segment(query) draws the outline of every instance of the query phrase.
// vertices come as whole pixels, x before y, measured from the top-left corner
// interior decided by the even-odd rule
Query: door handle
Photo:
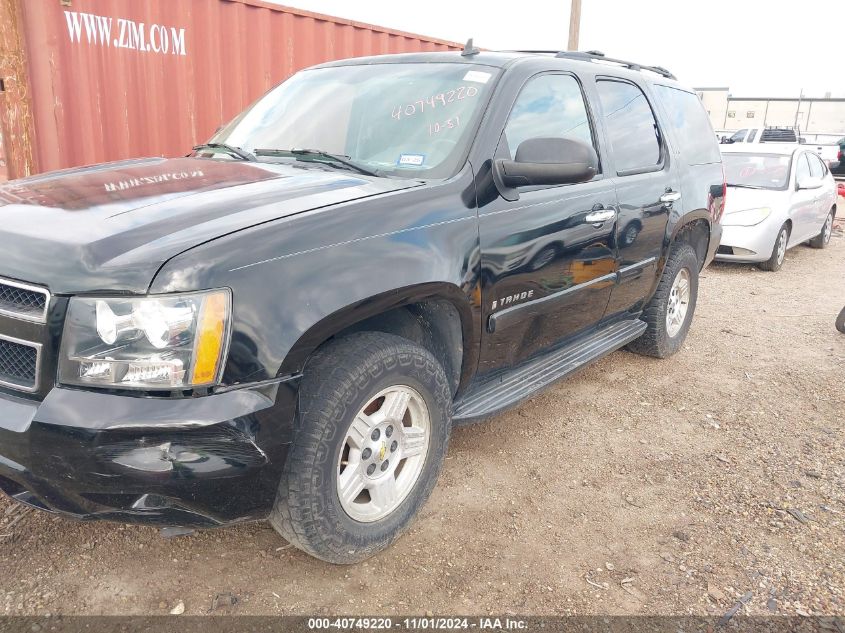
[[[601,224],[615,217],[616,213],[615,209],[609,209],[604,208],[595,210],[585,216],[585,222],[593,224]]]
[[[661,203],[670,204],[677,201],[681,198],[681,193],[670,189],[668,189],[659,199]]]

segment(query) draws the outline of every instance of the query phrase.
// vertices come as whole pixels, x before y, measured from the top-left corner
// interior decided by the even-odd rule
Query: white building
[[[831,142],[845,136],[845,98],[807,98],[733,97],[727,87],[705,87],[695,89],[709,114],[714,129],[718,131],[732,131],[745,128],[770,126],[789,127],[797,126],[802,134],[808,141]]]

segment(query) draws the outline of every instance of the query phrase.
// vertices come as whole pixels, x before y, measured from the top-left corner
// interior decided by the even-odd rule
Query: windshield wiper
[[[363,166],[353,161],[348,157],[319,150],[309,149],[292,149],[288,150],[270,149],[254,149],[255,156],[292,156],[297,158],[314,159],[312,162],[327,162],[336,164],[365,175],[379,177],[381,174],[376,171]]]
[[[199,151],[207,149],[217,150],[247,161],[254,161],[256,160],[255,156],[237,147],[222,143],[204,143],[191,148],[195,151]]]
[[[744,184],[734,183],[726,183],[726,186],[741,188],[756,189],[767,189],[765,188],[767,187]]]

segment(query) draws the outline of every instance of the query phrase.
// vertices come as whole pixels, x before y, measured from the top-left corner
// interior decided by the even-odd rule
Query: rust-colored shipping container
[[[385,53],[456,49],[453,43],[254,0],[0,0],[0,181],[44,171],[136,156],[183,154],[212,135],[216,129],[273,86],[303,67],[334,59]]]

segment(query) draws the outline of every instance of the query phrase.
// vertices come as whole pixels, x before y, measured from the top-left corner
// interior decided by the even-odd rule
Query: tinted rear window
[[[691,165],[720,162],[720,154],[709,119],[698,97],[694,94],[678,89],[659,85],[655,85],[656,94],[667,114],[670,125],[673,129],[683,157]]]
[[[650,106],[643,92],[635,85],[624,82],[608,80],[598,80],[597,87],[603,112],[618,173],[657,169],[661,160],[661,156],[657,125]]]

